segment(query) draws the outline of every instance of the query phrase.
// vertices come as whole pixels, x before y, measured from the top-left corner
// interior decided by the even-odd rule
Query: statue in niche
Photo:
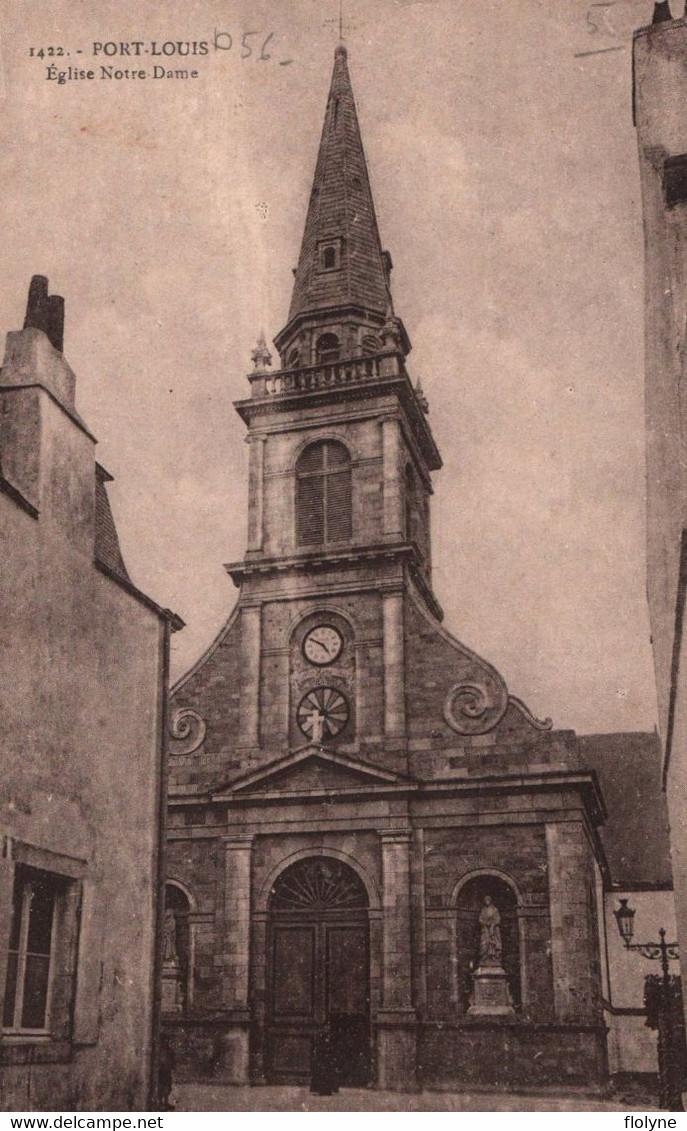
[[[486,895],[479,916],[480,936],[479,959],[480,965],[501,965],[502,951],[502,945],[500,925],[501,917],[490,896]]]
[[[163,962],[176,965],[179,965],[179,956],[177,948],[177,925],[175,913],[172,908],[166,908],[164,915],[163,938]]]

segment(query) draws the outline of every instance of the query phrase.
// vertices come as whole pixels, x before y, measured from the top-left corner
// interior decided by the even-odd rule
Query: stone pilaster
[[[416,1008],[422,1015],[427,1009],[427,938],[425,880],[425,830],[421,827],[415,830],[415,842],[416,850],[410,855],[411,920],[412,940],[414,963],[412,972],[413,982],[413,1001]]]
[[[381,832],[382,850],[383,899],[383,957],[382,1006],[377,1015],[379,1087],[401,1090],[415,1090],[417,1061],[416,1013],[413,1007],[410,866],[410,851],[411,833],[408,828]]]
[[[255,747],[259,745],[260,687],[261,614],[261,605],[243,605],[241,616],[242,690],[240,705],[240,745],[244,747]]]
[[[386,538],[400,539],[404,537],[404,511],[403,488],[401,475],[400,438],[400,427],[398,419],[393,416],[381,420],[382,434],[383,479],[383,533]]]
[[[557,1021],[588,1023],[598,1021],[597,1006],[601,993],[600,978],[594,975],[599,971],[597,936],[591,899],[593,878],[590,874],[590,853],[582,823],[571,821],[546,824],[546,831],[549,889],[549,907],[551,926],[551,952],[555,1016]]]
[[[249,1076],[249,1018],[250,900],[252,836],[223,836],[225,854],[223,943],[222,1004],[228,1015],[227,1024],[221,1039],[221,1050],[215,1074],[224,1081],[232,1083],[247,1083]]]
[[[405,674],[404,651],[403,596],[401,590],[382,593],[383,613],[383,656],[384,678],[384,724],[385,736],[404,736],[406,727],[405,710]]]
[[[250,445],[249,468],[249,491],[247,545],[248,551],[260,551],[263,547],[264,479],[264,454],[266,437],[262,435],[247,436],[247,441]]]

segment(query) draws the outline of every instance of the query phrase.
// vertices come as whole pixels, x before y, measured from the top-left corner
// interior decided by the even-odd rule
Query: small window
[[[307,447],[298,460],[296,471],[296,513],[298,545],[313,545],[350,540],[352,533],[352,512],[350,456],[345,445],[337,441],[326,440],[315,442]]]
[[[334,333],[325,333],[318,338],[316,348],[317,364],[320,365],[330,363],[340,359],[340,344],[339,339]]]
[[[670,208],[680,204],[687,203],[687,155],[680,155],[667,159],[664,166],[664,186],[666,205]]]
[[[287,369],[297,369],[300,365],[300,351],[297,349],[293,349],[289,355],[287,363]]]
[[[319,267],[320,271],[330,271],[339,269],[341,265],[341,239],[334,239],[322,242],[319,246]]]
[[[56,906],[65,882],[49,873],[19,865],[15,877],[3,1015],[3,1028],[15,1031],[42,1032],[48,1028],[51,985],[55,946]]]
[[[381,351],[382,347],[380,339],[375,334],[366,334],[362,340],[363,355],[372,355]]]

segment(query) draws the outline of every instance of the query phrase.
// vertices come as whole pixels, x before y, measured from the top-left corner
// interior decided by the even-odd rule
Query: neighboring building
[[[158,1008],[156,940],[164,828],[165,727],[169,633],[182,623],[135,589],[123,562],[105,485],[112,478],[94,460],[95,440],[74,407],[75,377],[63,355],[63,300],[49,294],[46,278],[33,278],[24,330],[10,333],[0,377],[0,527],[2,542],[2,583],[0,587],[0,723],[2,763],[0,778],[0,1105],[3,1110],[143,1110],[149,1105],[155,1052],[154,1027]]]
[[[684,628],[687,585],[687,405],[684,398],[687,387],[687,118],[683,112],[687,93],[687,19],[672,19],[669,3],[656,3],[653,24],[634,33],[634,109],[639,149],[645,244],[645,337],[647,456],[647,585],[659,710],[659,729],[663,746],[663,775],[668,801],[679,942],[687,949],[687,681]]]
[[[500,673],[446,632],[432,587],[429,512],[432,473],[441,467],[422,392],[407,376],[408,334],[394,312],[390,289],[391,258],[380,242],[344,49],[339,46],[288,319],[275,340],[281,364],[273,374],[264,340],[254,352],[249,396],[237,403],[250,443],[248,546],[244,560],[226,567],[240,591],[238,604],[213,645],[173,690],[168,863],[169,896],[164,969],[165,1019],[177,1045],[180,1071],[227,1081],[305,1082],[326,1038],[344,1069],[343,1083],[403,1089],[426,1085],[593,1083],[608,1078],[602,961],[605,856],[598,833],[605,807],[573,731],[553,731],[510,694]]]
[[[660,974],[660,964],[624,947],[614,914],[624,897],[635,912],[635,942],[658,942],[660,927],[666,928],[668,941],[676,940],[675,909],[672,881],[667,806],[661,783],[662,750],[658,734],[629,733],[578,736],[581,761],[596,772],[608,811],[601,838],[606,858],[605,878],[605,922],[600,925],[605,1018],[608,1029],[609,1074],[618,1086],[656,1082],[658,1066],[656,1032],[647,1028],[644,1000],[645,976]],[[679,965],[671,962],[671,973],[679,974]]]

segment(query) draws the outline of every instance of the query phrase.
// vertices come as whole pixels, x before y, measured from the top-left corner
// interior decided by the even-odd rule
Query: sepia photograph
[[[0,337],[0,1113],[141,1113],[130,1124],[45,1122],[45,1127],[181,1127],[219,1112],[630,1112],[641,1129],[649,1112],[682,1112],[687,1095],[687,1046],[679,948],[687,945],[687,660],[682,655],[687,572],[687,22],[685,0],[165,0],[17,0],[0,11],[1,230]]]

